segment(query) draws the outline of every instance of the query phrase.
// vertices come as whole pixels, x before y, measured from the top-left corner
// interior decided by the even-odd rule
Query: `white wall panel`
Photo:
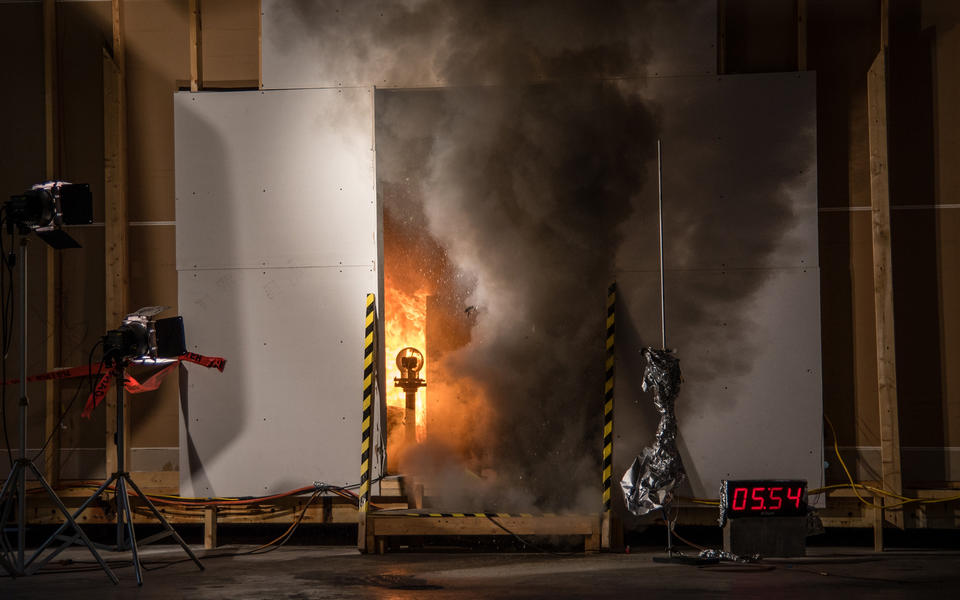
[[[181,490],[184,495],[263,495],[320,481],[340,485],[359,481],[364,297],[378,288],[377,219],[374,171],[372,89],[262,91],[175,94],[176,141],[177,247],[179,302],[190,350],[227,358],[224,374],[191,367],[181,386]]]
[[[810,72],[650,80],[644,92],[661,110],[666,345],[676,350],[685,377],[677,404],[680,448],[691,485],[684,492],[699,497],[716,497],[720,481],[726,478],[803,478],[814,488],[823,482],[820,296],[817,222],[815,78]],[[619,477],[642,448],[652,443],[659,417],[648,395],[640,390],[643,346],[661,346],[657,216],[657,171],[655,162],[647,166],[646,183],[634,199],[634,214],[623,226],[615,276],[618,284],[616,401],[614,467]]]
[[[185,93],[176,94],[177,269],[234,267],[239,268],[355,265],[370,266],[376,255],[376,206],[373,149],[373,94],[371,88]],[[357,231],[357,222],[370,229]]]

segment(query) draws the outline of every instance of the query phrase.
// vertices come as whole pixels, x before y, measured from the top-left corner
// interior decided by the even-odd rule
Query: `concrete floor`
[[[771,560],[752,565],[725,564],[709,567],[658,564],[651,561],[656,552],[563,556],[527,553],[395,553],[382,556],[364,556],[347,546],[284,547],[263,555],[221,556],[252,547],[231,547],[199,552],[207,570],[199,571],[182,551],[167,546],[145,549],[144,586],[138,590],[128,554],[104,553],[121,582],[113,586],[83,548],[74,548],[62,554],[73,563],[57,560],[38,574],[20,579],[0,578],[0,600],[151,598],[232,599],[283,598],[293,600],[347,598],[444,600],[482,598],[707,598],[735,596],[741,598],[844,598],[916,598],[953,597],[960,585],[960,551],[893,551],[878,555],[861,548],[809,548],[807,558]]]

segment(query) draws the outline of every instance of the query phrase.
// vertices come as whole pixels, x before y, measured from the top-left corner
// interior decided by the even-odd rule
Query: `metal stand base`
[[[108,567],[68,510],[31,460],[27,458],[26,445],[29,400],[27,396],[27,314],[28,298],[27,275],[27,253],[30,229],[19,227],[20,239],[17,260],[19,275],[19,301],[20,341],[19,389],[20,395],[18,428],[19,456],[0,492],[0,528],[5,528],[10,521],[11,514],[15,514],[17,538],[15,547],[10,544],[4,531],[0,531],[0,566],[13,577],[33,574],[63,549],[59,548],[34,565],[34,563],[53,541],[55,536],[49,537],[27,561],[25,546],[27,520],[26,513],[26,473],[31,471],[46,493],[66,520],[58,530],[58,534],[70,526],[74,532],[73,539],[86,546],[113,583],[118,583],[118,579]],[[15,232],[12,222],[8,221],[8,230],[11,235]],[[0,260],[9,260],[8,257],[0,257]]]
[[[115,585],[119,580],[107,565],[90,540],[76,522],[74,517],[55,493],[34,464],[25,457],[17,460],[0,493],[0,524],[7,524],[14,505],[26,490],[24,484],[26,471],[31,471],[66,521],[59,529],[60,532],[69,526],[74,532],[73,539],[75,543],[86,546],[94,558]],[[14,549],[8,545],[6,535],[0,535],[3,553],[0,557],[0,565],[12,577],[32,575],[65,548],[58,548],[35,564],[34,563],[55,539],[56,534],[46,540],[33,554],[29,559],[25,561],[24,548],[21,539],[14,557]],[[18,531],[23,531],[24,523],[19,523]]]
[[[657,563],[678,564],[700,566],[705,565],[718,564],[720,559],[712,558],[701,558],[697,556],[688,556],[681,554],[673,549],[672,538],[672,526],[668,516],[668,507],[664,506],[661,510],[667,534],[667,556],[663,557],[654,556],[652,560]]]
[[[138,587],[143,584],[139,547],[171,536],[187,554],[200,570],[205,569],[195,554],[132,479],[124,469],[124,379],[125,361],[121,359],[114,359],[114,370],[115,384],[117,388],[116,443],[118,471],[113,473],[74,513],[74,518],[81,514],[88,506],[101,497],[111,484],[115,484],[115,496],[117,515],[117,545],[100,547],[117,551],[131,551]],[[164,531],[138,542],[136,538],[128,487],[138,496],[164,528]],[[53,536],[65,542],[58,551],[77,542],[77,536],[69,537],[60,535],[66,526],[62,526]]]
[[[98,488],[96,492],[81,505],[73,515],[78,515],[101,496],[112,484],[116,485],[114,494],[117,506],[117,544],[113,546],[105,546],[105,548],[116,551],[124,551],[128,549],[131,553],[138,586],[143,584],[140,556],[140,547],[171,536],[201,571],[205,569],[195,554],[148,498],[134,482],[128,472],[115,472]],[[132,490],[149,509],[165,530],[138,542],[133,522],[133,515],[128,488]],[[58,536],[66,542],[61,548],[76,544],[76,536],[69,538]]]

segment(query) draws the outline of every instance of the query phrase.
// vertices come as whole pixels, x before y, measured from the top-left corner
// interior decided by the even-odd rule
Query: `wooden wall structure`
[[[960,2],[934,0],[718,0],[718,73],[815,70],[818,84],[818,152],[824,412],[836,426],[841,452],[861,479],[880,481],[891,478],[890,451],[898,457],[903,488],[960,487],[960,168]],[[0,4],[0,61],[8,90],[0,99],[0,191],[11,195],[45,179],[53,164],[57,179],[91,183],[95,200],[94,225],[70,230],[85,248],[50,255],[36,243],[31,262],[30,315],[31,346],[29,372],[84,363],[91,347],[106,330],[117,326],[116,315],[145,305],[177,305],[174,235],[173,94],[177,89],[257,88],[260,80],[258,0],[123,0],[121,20],[115,20],[117,1],[7,2]],[[132,466],[157,488],[175,486],[178,436],[178,385],[173,377],[157,391],[131,400]],[[868,72],[882,55],[888,176],[892,328],[877,320],[875,277],[875,189],[871,188],[872,133],[879,130],[870,110]],[[106,411],[101,408],[91,420],[81,420],[75,404],[58,435],[64,476],[91,478],[104,475]],[[38,448],[53,423],[44,413],[69,403],[76,385],[68,382],[56,387],[33,386],[28,447]],[[126,130],[124,218],[107,199],[111,118]],[[121,71],[126,118],[111,113],[104,63],[118,63],[116,35],[122,35]],[[883,435],[880,414],[891,406],[880,394],[893,378],[899,420]],[[125,269],[129,278],[120,301],[110,282]],[[839,482],[844,478],[829,448],[828,481]],[[15,404],[8,395],[7,428],[16,435]],[[116,218],[126,240],[109,236],[105,224]],[[47,30],[55,56],[45,62],[42,41]],[[16,373],[18,356],[7,358],[7,373]],[[123,256],[127,265],[111,272],[109,263]],[[52,4],[55,21],[43,17]],[[900,439],[892,447],[890,430]]]

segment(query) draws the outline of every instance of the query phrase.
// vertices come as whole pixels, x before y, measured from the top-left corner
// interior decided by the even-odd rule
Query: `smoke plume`
[[[383,210],[386,278],[410,295],[426,288],[443,329],[428,330],[428,419],[428,443],[406,452],[400,460],[403,471],[417,473],[443,502],[463,510],[596,509],[599,501],[605,298],[617,262],[635,264],[630,255],[656,256],[647,242],[636,244],[636,223],[651,233],[649,203],[636,197],[648,187],[661,120],[643,79],[653,59],[664,65],[664,47],[680,55],[698,30],[675,35],[657,19],[669,1],[484,0],[302,1],[271,4],[286,9],[270,17],[285,36],[270,38],[279,54],[311,48],[316,57],[314,79],[334,85],[378,85],[376,108],[377,176]],[[771,148],[768,169],[732,220],[750,258],[773,253],[795,214],[783,181],[793,178],[794,151],[777,155]],[[720,246],[730,247],[731,230],[710,225],[729,216],[716,197],[699,194],[693,185],[676,189],[666,225],[675,238],[667,241],[668,268],[695,269]],[[687,141],[670,149],[677,164],[725,169],[724,146],[698,143],[716,109],[707,98],[683,97],[681,86],[671,109],[692,123],[677,133]],[[738,276],[755,278],[733,287],[703,283],[680,302],[689,317],[682,330],[693,333],[713,318],[712,298],[735,313],[737,301],[757,290],[764,275],[744,270]],[[713,10],[711,3],[681,2],[685,6]],[[631,243],[621,247],[624,228],[632,228]]]

